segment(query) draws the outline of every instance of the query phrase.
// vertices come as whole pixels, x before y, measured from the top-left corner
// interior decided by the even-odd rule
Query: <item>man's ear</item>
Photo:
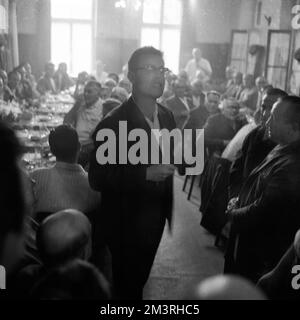
[[[132,71],[128,71],[128,75],[127,76],[131,83],[133,84],[135,80],[135,75]]]

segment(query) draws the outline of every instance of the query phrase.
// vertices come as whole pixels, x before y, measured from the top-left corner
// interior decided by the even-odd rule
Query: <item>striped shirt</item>
[[[96,208],[100,203],[100,194],[89,187],[88,176],[81,165],[62,162],[58,162],[51,168],[44,168],[33,171],[30,175],[33,181],[33,191],[35,199],[35,212],[55,212],[69,208],[76,209],[84,213],[88,213],[96,209]]]

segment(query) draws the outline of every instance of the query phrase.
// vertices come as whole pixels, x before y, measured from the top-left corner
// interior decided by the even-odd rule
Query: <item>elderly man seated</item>
[[[173,83],[173,87],[174,95],[166,100],[166,105],[172,112],[174,116],[176,124],[176,128],[183,129],[189,119],[189,115],[190,111],[194,108],[192,100],[186,97],[185,95],[187,88],[187,84],[185,80],[183,79],[176,79]]]
[[[213,115],[208,118],[206,123],[204,127],[204,133],[205,143],[209,150],[210,154],[217,152],[218,154],[222,154],[221,153],[240,128],[246,123],[246,119],[239,117],[239,110],[240,106],[236,99],[232,98],[228,98],[222,101],[221,108],[221,113]]]
[[[91,189],[88,182],[88,178],[87,174],[81,166],[77,162],[80,146],[77,132],[72,128],[66,125],[61,125],[49,134],[49,143],[51,152],[56,156],[56,162],[55,167],[38,169],[32,172],[30,175],[34,182],[33,189],[36,201],[35,206],[35,211],[37,214],[37,220],[40,221],[49,214],[68,208],[73,208],[81,211],[87,214],[95,210],[100,201],[99,194]]]
[[[56,86],[54,77],[55,71],[55,67],[53,63],[49,62],[45,65],[45,71],[43,76],[38,80],[37,87],[38,92],[42,95],[43,95],[48,92],[52,93],[50,94],[55,94],[58,92]]]
[[[201,225],[211,232],[218,235],[222,228],[226,222],[226,217],[224,214],[228,198],[227,192],[221,188],[228,183],[228,174],[230,163],[228,160],[220,158],[222,152],[226,146],[238,131],[246,122],[244,119],[239,117],[239,105],[235,98],[226,98],[221,105],[221,113],[209,117],[204,127],[204,137],[205,145],[208,150],[208,155],[201,182],[201,205],[200,210],[202,213]],[[222,184],[217,183],[221,180]],[[217,175],[219,179],[215,179]],[[218,201],[214,201],[217,197]],[[217,191],[221,189],[220,193]]]
[[[228,262],[226,272],[239,274],[255,282],[263,275],[274,268],[293,240],[294,235],[300,227],[300,219],[299,215],[300,201],[299,195],[300,183],[299,173],[300,169],[300,97],[288,96],[282,98],[273,105],[270,118],[267,122],[267,132],[272,141],[278,144],[269,154],[250,174],[243,184],[238,195],[238,200],[228,208],[227,214],[232,223],[225,261]]]
[[[203,93],[203,87],[201,81],[197,80],[196,80],[192,82],[191,87],[191,96],[193,104],[193,108],[190,112],[190,116],[185,128],[198,129],[204,128],[203,127],[209,114],[208,108],[211,100],[212,98],[212,101],[219,101],[219,97],[216,95],[208,93],[207,96]]]
[[[79,163],[84,166],[88,163],[89,157],[90,152],[93,147],[93,143],[91,137],[98,123],[102,120],[103,116],[103,103],[100,97],[101,93],[101,84],[96,81],[89,81],[85,86],[84,91],[83,100],[79,99],[74,105],[72,109],[67,113],[64,119],[64,124],[69,124],[75,128],[78,134],[80,143],[82,147],[79,159]]]
[[[68,89],[75,84],[74,83],[74,82],[67,72],[67,64],[65,63],[60,63],[57,70],[54,75],[55,84],[58,92],[60,92]]]
[[[7,89],[4,96],[4,100],[7,101],[16,100],[14,101],[19,101],[21,98],[21,85],[20,87],[21,81],[21,75],[18,71],[14,70],[8,74],[8,84],[9,92]]]
[[[229,97],[233,97],[238,99],[240,94],[243,89],[243,74],[240,72],[236,72],[234,75],[233,81],[227,88],[224,94],[223,95],[224,98]]]
[[[251,172],[256,166],[260,164],[270,151],[275,147],[276,143],[270,139],[266,133],[266,123],[270,115],[273,105],[278,99],[287,95],[287,93],[277,88],[271,88],[264,93],[260,109],[258,110],[261,116],[257,120],[258,126],[254,129],[246,136],[240,149],[236,154],[230,170],[230,193],[232,197],[236,196],[240,189],[244,180],[248,177]],[[228,159],[229,153],[228,151],[227,155],[223,154],[224,157]]]
[[[239,102],[242,108],[245,108],[249,110],[249,112],[255,113],[254,112],[256,109],[258,97],[258,90],[255,84],[253,75],[249,74],[247,74],[243,76],[243,84],[244,88],[241,92],[239,98]]]
[[[91,257],[91,253],[92,241],[91,243],[92,229],[89,220],[84,214],[79,211],[72,209],[67,209],[53,214],[43,220],[38,229],[36,235],[36,244],[40,260],[42,264],[33,264],[21,269],[14,284],[14,290],[18,290],[17,294],[27,294],[31,287],[50,270],[59,266],[61,266],[75,259],[80,259],[87,260]]]

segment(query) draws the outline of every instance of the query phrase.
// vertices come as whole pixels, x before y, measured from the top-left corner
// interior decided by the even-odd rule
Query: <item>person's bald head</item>
[[[43,263],[48,266],[59,265],[75,258],[88,259],[90,255],[91,233],[91,225],[87,217],[79,211],[72,209],[67,209],[53,214],[46,218],[41,224],[37,233],[37,246]]]
[[[194,287],[191,295],[190,299],[199,300],[265,300],[266,298],[262,292],[251,283],[247,280],[241,277],[236,276],[222,275],[218,275],[206,279]]]

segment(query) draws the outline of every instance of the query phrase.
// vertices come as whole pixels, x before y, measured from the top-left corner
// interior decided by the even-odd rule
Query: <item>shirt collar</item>
[[[76,163],[70,163],[59,161],[57,161],[55,165],[56,168],[58,168],[70,171],[85,172],[82,166]]]

